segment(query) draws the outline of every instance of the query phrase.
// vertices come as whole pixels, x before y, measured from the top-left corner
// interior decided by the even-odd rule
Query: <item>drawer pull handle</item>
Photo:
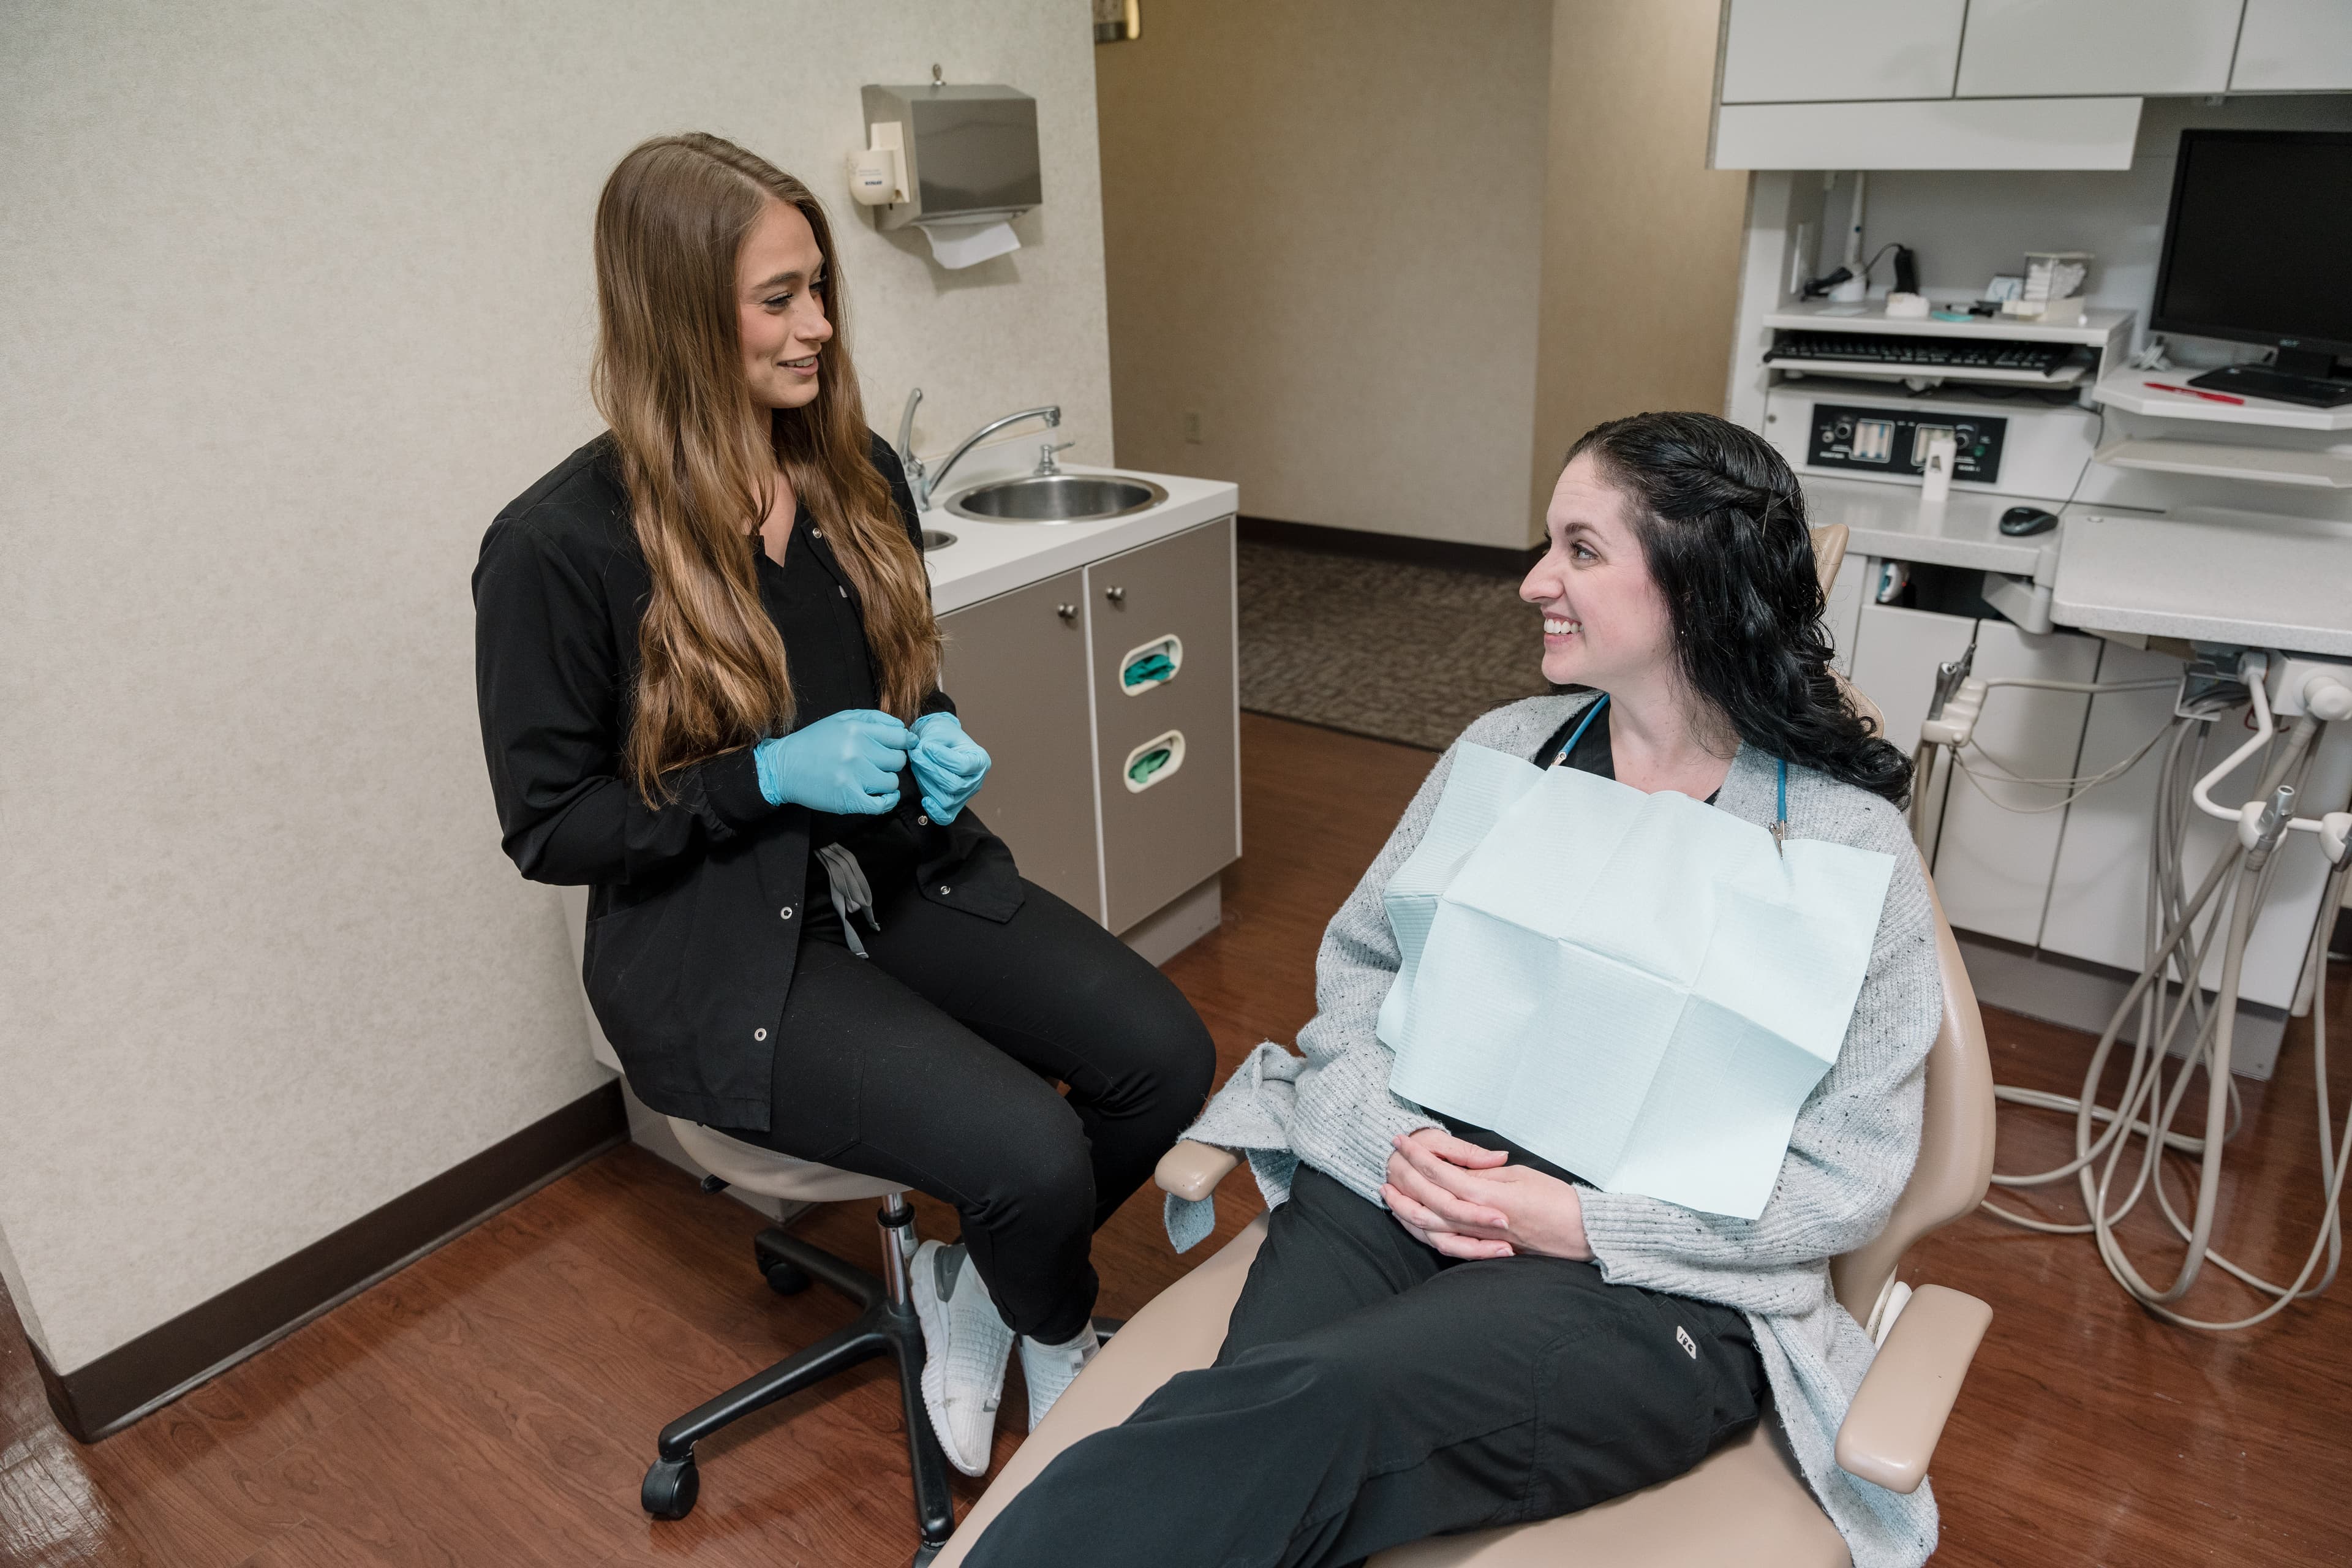
[[[1185,742],[1181,731],[1171,731],[1141,744],[1129,752],[1122,770],[1124,786],[1131,793],[1139,793],[1167,780],[1180,771],[1185,757]]]
[[[1072,604],[1056,604],[1055,614],[1066,623],[1074,621],[1078,614],[1078,606]]]
[[[1105,588],[1106,598],[1114,605],[1122,605],[1126,596],[1126,591],[1123,586],[1115,585]]]
[[[1171,634],[1138,646],[1124,655],[1119,663],[1119,685],[1124,695],[1137,696],[1173,679],[1184,661],[1181,639]]]

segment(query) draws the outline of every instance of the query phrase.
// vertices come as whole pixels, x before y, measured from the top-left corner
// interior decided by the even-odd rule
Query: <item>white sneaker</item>
[[[971,1267],[963,1246],[926,1241],[918,1249],[912,1263],[912,1293],[927,1349],[920,1386],[932,1427],[951,1464],[967,1476],[979,1477],[986,1472],[1013,1333],[1003,1321],[976,1269]]]
[[[1073,1341],[1058,1345],[1048,1345],[1025,1336],[1020,1339],[1019,1347],[1027,1391],[1030,1431],[1034,1432],[1048,1412],[1097,1352],[1100,1342],[1090,1321]]]

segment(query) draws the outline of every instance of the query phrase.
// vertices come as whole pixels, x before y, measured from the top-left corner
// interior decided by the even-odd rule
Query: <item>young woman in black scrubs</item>
[[[1091,1234],[1141,1183],[1205,1098],[1214,1058],[1208,1032],[1171,982],[1086,916],[1019,876],[1008,848],[963,807],[989,765],[938,684],[940,656],[914,504],[891,447],[867,429],[845,339],[843,286],[824,212],[804,185],[729,142],[689,134],[642,144],[611,175],[596,212],[597,404],[610,427],[509,505],[488,531],[475,578],[480,721],[507,851],[527,878],[592,887],[584,979],[598,1018],[645,1103],[784,1153],[908,1184],[959,1208],[962,1242],[918,1254],[914,1287],[928,1341],[925,1399],[948,1456],[969,1474],[983,1472],[1007,1358],[1019,1335],[1034,1420],[1093,1352]]]

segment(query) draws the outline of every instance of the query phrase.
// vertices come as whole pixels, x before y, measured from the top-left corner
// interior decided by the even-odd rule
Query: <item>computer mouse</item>
[[[2004,535],[2013,537],[2036,535],[2054,528],[2060,521],[2055,513],[2037,507],[2021,505],[2008,509],[1999,520],[1999,530]]]

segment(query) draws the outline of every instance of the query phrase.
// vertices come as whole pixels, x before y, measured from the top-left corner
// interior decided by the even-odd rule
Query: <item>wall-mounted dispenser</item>
[[[874,210],[877,226],[886,231],[918,226],[925,232],[939,264],[951,268],[969,266],[1019,247],[1009,222],[1043,202],[1035,100],[1003,85],[958,86],[934,83],[916,86],[866,85],[861,89],[870,143],[853,162],[852,194]],[[874,200],[887,184],[889,199]]]

